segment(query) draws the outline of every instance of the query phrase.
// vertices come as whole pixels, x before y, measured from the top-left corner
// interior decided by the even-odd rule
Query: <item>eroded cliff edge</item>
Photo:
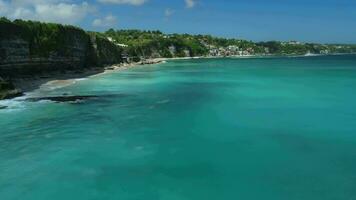
[[[36,22],[19,20],[11,21],[2,18],[0,21],[0,99],[11,98],[21,94],[20,90],[16,88],[16,80],[23,79],[32,79],[44,76],[48,77],[52,76],[56,76],[60,73],[74,72],[79,73],[83,71],[95,68],[99,70],[108,65],[122,62],[122,57],[123,49],[101,36],[95,33],[90,33],[76,27],[57,24]]]

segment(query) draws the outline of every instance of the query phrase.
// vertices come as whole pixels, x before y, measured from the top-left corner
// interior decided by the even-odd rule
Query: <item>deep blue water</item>
[[[208,59],[173,61],[163,64],[140,67],[87,79],[65,88],[49,91],[47,95],[67,93],[74,95],[96,95],[100,97],[76,104],[70,103],[4,101],[0,104],[11,105],[8,109],[0,110],[0,200],[39,200],[87,199],[144,200],[231,200],[235,199],[250,200],[356,200],[356,56],[325,56],[321,57],[248,59]]]

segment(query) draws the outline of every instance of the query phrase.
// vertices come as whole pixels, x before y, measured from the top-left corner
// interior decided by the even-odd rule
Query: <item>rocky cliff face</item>
[[[16,78],[38,76],[45,74],[70,70],[76,71],[96,67],[102,67],[105,65],[113,64],[122,62],[121,53],[122,55],[122,49],[109,41],[94,33],[88,33],[76,27],[27,21],[17,20],[13,22],[6,20],[0,20],[0,79],[2,76],[2,91],[12,90],[5,86],[4,80],[10,80]],[[0,94],[0,99],[3,97]]]
[[[121,63],[121,49],[109,41],[94,34],[89,35],[84,31],[74,27],[70,27],[54,24],[32,23],[22,21],[18,22],[0,22],[0,75],[7,77],[14,77],[24,75],[31,75],[59,70],[73,70],[94,67],[99,67],[108,64]]]
[[[90,42],[91,46],[90,55],[88,55],[86,60],[89,61],[95,65],[98,66],[111,65],[109,64],[119,63],[123,62],[122,56],[123,52],[123,48],[116,46],[116,45],[105,38],[99,36],[94,34],[91,34],[90,38]]]

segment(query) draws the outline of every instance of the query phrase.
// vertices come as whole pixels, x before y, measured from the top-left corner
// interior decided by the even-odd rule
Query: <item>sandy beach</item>
[[[169,60],[164,58],[158,58],[156,59],[148,59],[144,61],[139,62],[127,63],[123,63],[107,66],[103,68],[97,68],[87,69],[80,72],[66,71],[66,73],[52,73],[45,76],[39,76],[32,78],[19,78],[14,80],[16,87],[22,90],[25,95],[34,93],[39,94],[42,92],[60,88],[66,87],[76,83],[84,79],[103,75],[104,74],[125,70],[138,66],[147,65],[157,64]]]

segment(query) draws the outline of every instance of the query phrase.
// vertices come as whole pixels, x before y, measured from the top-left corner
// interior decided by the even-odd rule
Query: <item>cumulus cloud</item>
[[[196,1],[194,0],[185,0],[186,7],[188,8],[192,8],[196,6]]]
[[[138,6],[142,5],[148,1],[149,0],[98,0],[99,2],[104,3],[119,4],[126,4],[131,5]]]
[[[175,11],[169,8],[167,8],[164,13],[165,16],[168,17],[172,16],[175,12]]]
[[[9,18],[14,19],[40,20],[41,21],[62,23],[75,24],[83,20],[89,13],[94,11],[94,7],[90,6],[87,2],[77,3],[71,3],[66,0],[59,1],[61,0],[13,0],[7,3],[2,0],[0,0],[0,14]]]
[[[116,17],[112,15],[109,15],[101,19],[99,18],[94,20],[92,24],[95,27],[112,27],[116,25],[118,21]]]

